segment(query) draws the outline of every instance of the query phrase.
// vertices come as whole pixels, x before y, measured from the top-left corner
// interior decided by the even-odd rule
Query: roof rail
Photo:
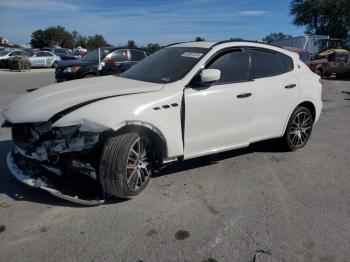
[[[182,41],[184,42],[180,42],[174,43],[164,46],[164,48],[176,45],[185,43],[194,42],[192,41]]]
[[[212,48],[216,46],[221,44],[228,43],[242,42],[255,43],[262,44],[270,46],[277,47],[281,48],[281,47],[276,45],[265,43],[260,41],[244,40],[223,40],[225,41],[221,41],[216,43],[212,46],[210,47]]]

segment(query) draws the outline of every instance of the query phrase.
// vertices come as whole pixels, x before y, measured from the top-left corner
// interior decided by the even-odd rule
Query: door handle
[[[243,93],[238,95],[237,94],[237,98],[246,98],[251,96],[253,94],[249,93]]]
[[[291,84],[284,87],[287,89],[291,89],[296,87],[296,84]]]

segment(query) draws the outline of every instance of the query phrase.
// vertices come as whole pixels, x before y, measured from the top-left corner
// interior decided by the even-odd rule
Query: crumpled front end
[[[90,205],[95,205],[103,203],[102,194],[99,190],[97,179],[98,154],[95,154],[100,144],[100,133],[90,132],[80,130],[80,125],[65,127],[52,127],[52,123],[48,121],[49,122],[16,124],[11,125],[13,141],[15,145],[13,151],[8,154],[7,162],[10,172],[19,180],[29,186],[42,189],[58,197],[81,204]],[[85,187],[90,187],[95,184],[94,189]]]

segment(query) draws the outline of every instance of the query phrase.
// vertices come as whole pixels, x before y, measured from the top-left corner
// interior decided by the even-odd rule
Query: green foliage
[[[291,35],[287,35],[281,32],[278,33],[271,33],[265,37],[263,38],[263,42],[268,43],[270,43],[277,40],[281,40],[293,37]]]
[[[205,41],[205,38],[203,37],[197,36],[195,39],[196,43],[197,42]]]
[[[81,47],[85,48],[94,49],[100,47],[109,46],[108,42],[104,38],[102,35],[97,34],[93,36],[86,37],[81,35],[76,31],[70,32],[66,31],[64,27],[60,26],[54,26],[43,29],[45,30],[40,29],[33,32],[31,36],[31,44],[33,48],[40,48],[52,46],[59,46],[65,48]]]
[[[87,49],[91,50],[94,49],[101,47],[106,47],[111,45],[105,40],[103,36],[99,34],[95,34],[94,36],[89,36],[87,40],[86,45]]]
[[[35,48],[41,48],[47,46],[60,46],[64,48],[72,48],[74,45],[74,39],[71,33],[65,30],[65,28],[61,26],[51,26],[53,27],[49,27],[44,30],[38,30],[32,33],[31,38],[31,45]]]
[[[293,23],[298,26],[305,26],[306,30],[305,32],[309,34],[328,35],[334,38],[347,38],[350,28],[350,0],[291,0],[291,8],[290,12],[294,17]]]
[[[136,44],[134,40],[128,40],[127,47],[132,48],[137,48]]]
[[[144,47],[144,50],[149,53],[153,53],[161,49],[163,47],[156,43],[149,43],[148,45]]]

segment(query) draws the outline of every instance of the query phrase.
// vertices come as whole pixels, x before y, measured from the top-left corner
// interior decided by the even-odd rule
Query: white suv
[[[8,166],[13,175],[26,184],[46,190],[55,195],[78,202],[78,198],[69,196],[59,191],[48,177],[63,180],[76,171],[96,179],[105,194],[125,198],[137,195],[145,188],[155,166],[173,161],[188,159],[243,147],[257,141],[278,137],[290,151],[302,148],[308,141],[314,124],[320,116],[322,104],[321,99],[322,84],[318,76],[299,60],[298,55],[280,48],[264,44],[244,41],[223,42],[197,42],[177,44],[165,48],[148,57],[121,75],[79,80],[52,85],[24,95],[12,102],[4,112],[5,126],[11,127],[15,148],[8,156]]]

